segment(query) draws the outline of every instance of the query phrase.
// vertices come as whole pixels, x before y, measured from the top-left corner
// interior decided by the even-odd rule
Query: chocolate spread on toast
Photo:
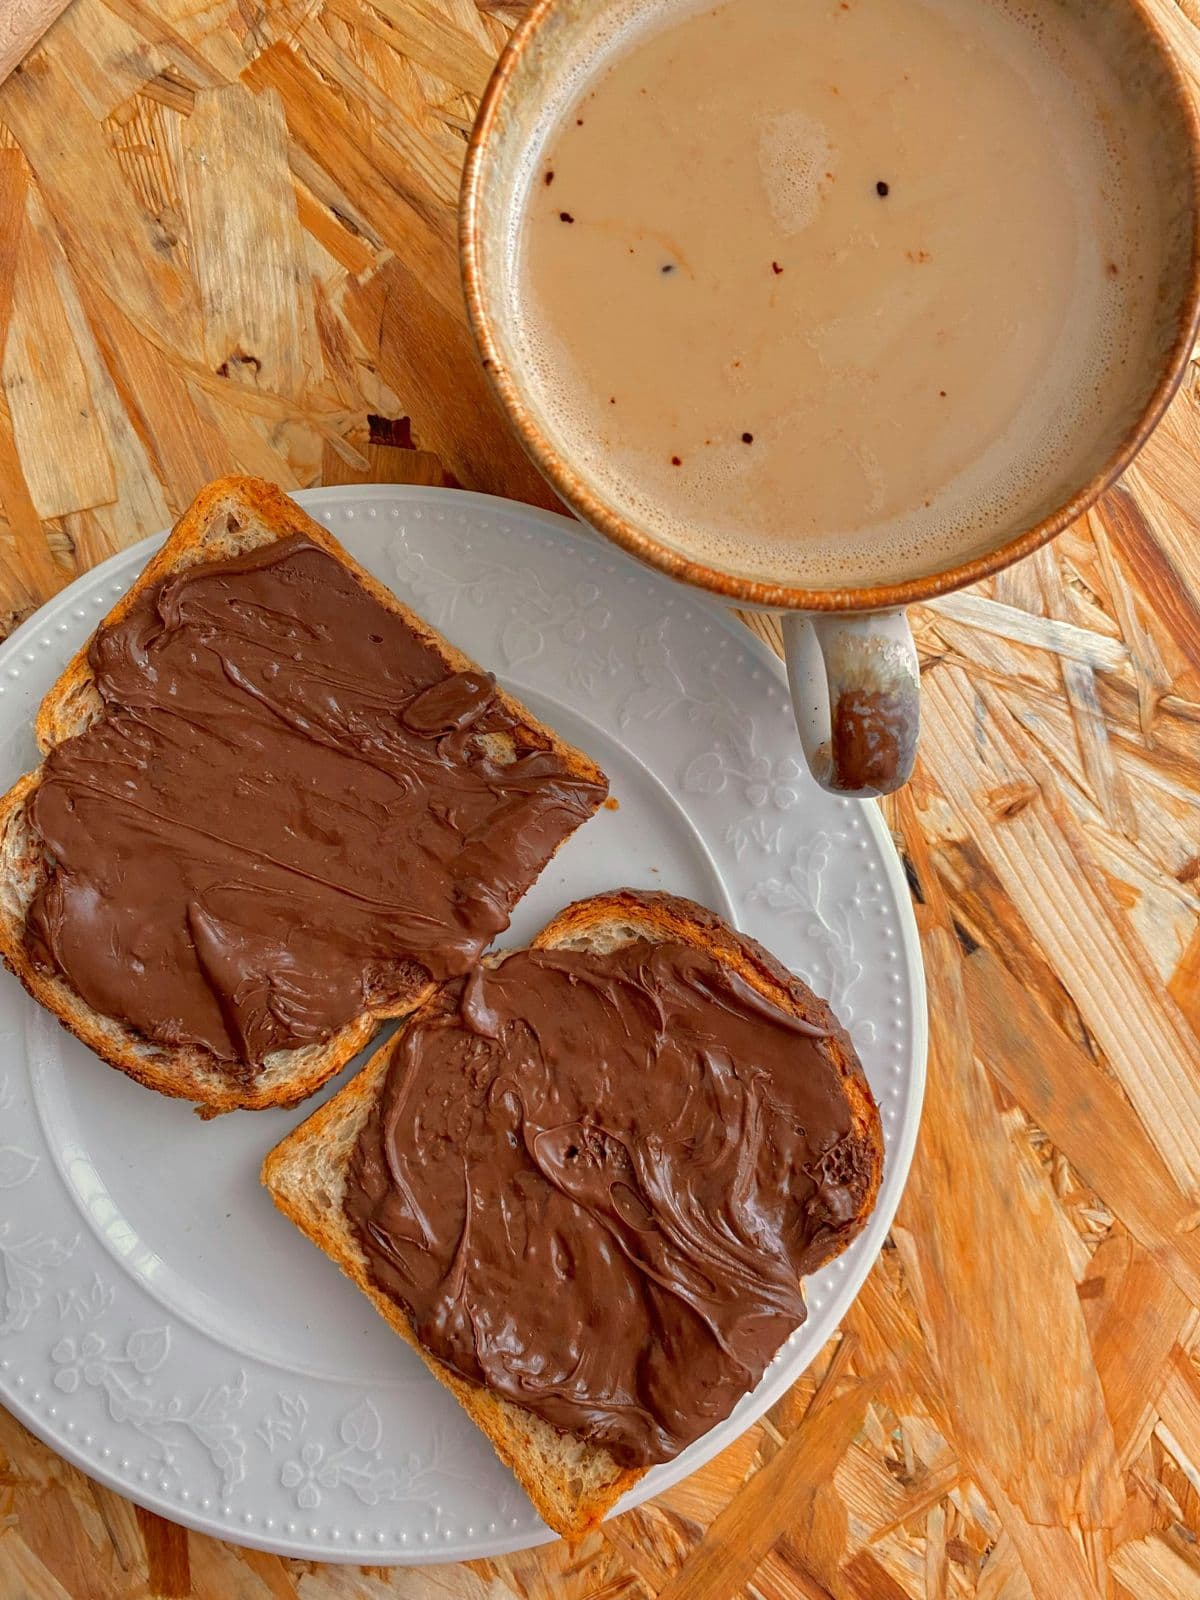
[[[88,1005],[166,1046],[201,1045],[236,1073],[250,1073],[272,1052],[322,1042],[368,1007],[469,969],[557,847],[601,803],[604,785],[577,775],[504,707],[490,677],[476,670],[455,672],[408,623],[375,599],[340,561],[300,535],[237,557],[178,570],[141,593],[124,619],[96,633],[88,656],[105,711],[86,731],[52,749],[29,805],[29,821],[51,864],[27,914],[26,940],[37,967],[62,974]]]
[[[343,1206],[376,1286],[409,1312],[421,1344],[447,1366],[639,1468],[671,1458],[730,1412],[806,1314],[801,1280],[855,1230],[872,1173],[869,1147],[854,1131],[832,1044],[837,1023],[820,1007],[828,1032],[778,1008],[716,958],[688,943],[639,941],[604,955],[559,948],[519,951],[448,986],[397,1038],[387,1074],[351,1157]]]

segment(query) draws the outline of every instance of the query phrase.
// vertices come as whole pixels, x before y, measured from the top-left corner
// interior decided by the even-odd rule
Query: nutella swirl
[[[450,1367],[638,1468],[671,1458],[729,1413],[805,1315],[801,1277],[836,1252],[858,1225],[872,1176],[870,1144],[856,1134],[829,1033],[780,1009],[715,958],[688,943],[639,941],[604,955],[558,948],[519,951],[454,983],[397,1038],[387,1075],[350,1160],[343,1208],[378,1288],[408,1310],[422,1345]]]
[[[475,669],[454,672],[416,630],[374,598],[341,562],[301,536],[293,536],[231,560],[187,567],[148,587],[121,621],[96,632],[88,656],[105,712],[91,727],[49,753],[28,816],[50,866],[27,915],[26,941],[37,967],[62,974],[89,1005],[161,1044],[203,1046],[235,1074],[250,1075],[272,1052],[322,1042],[367,1008],[469,969],[559,844],[600,804],[605,785],[578,774],[506,710],[490,677]]]

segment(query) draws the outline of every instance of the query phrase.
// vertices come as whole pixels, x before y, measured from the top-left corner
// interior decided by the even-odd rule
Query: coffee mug
[[[1117,77],[1128,134],[1153,153],[1161,266],[1145,335],[1096,409],[1048,492],[1040,494],[1034,512],[1002,519],[966,558],[947,565],[918,552],[895,581],[820,587],[745,575],[682,551],[654,535],[555,445],[553,423],[530,380],[517,331],[520,308],[514,282],[514,248],[528,194],[528,152],[544,128],[547,107],[559,103],[593,51],[604,0],[538,0],[511,38],[487,87],[471,139],[463,183],[460,244],[468,309],[485,368],[528,454],[562,499],[587,523],[648,564],[745,608],[782,612],[784,650],[799,734],[811,772],[821,787],[839,794],[872,797],[892,792],[908,780],[916,753],[919,723],[919,665],[905,607],[983,579],[1034,551],[1077,519],[1119,477],[1159,422],[1187,367],[1200,319],[1200,130],[1186,79],[1143,0],[1052,0],[1085,16],[1090,40]]]

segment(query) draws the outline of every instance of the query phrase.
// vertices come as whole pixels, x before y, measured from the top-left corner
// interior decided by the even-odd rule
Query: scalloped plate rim
[[[73,1438],[56,1435],[0,1374],[0,1397],[5,1407],[50,1448],[92,1478],[146,1509],[210,1536],[287,1557],[340,1564],[423,1565],[500,1555],[550,1542],[557,1536],[544,1527],[486,1536],[471,1544],[456,1542],[411,1548],[334,1545],[243,1529],[134,1484],[88,1454]],[[855,1247],[853,1265],[811,1320],[830,1324],[826,1337],[834,1332],[878,1257],[903,1192],[915,1150],[926,1078],[928,1024],[924,970],[906,876],[890,834],[875,805],[853,802],[873,840],[895,905],[910,1012],[911,1044],[906,1068],[909,1103],[904,1121],[888,1139],[886,1191]],[[647,583],[681,593],[754,658],[780,685],[787,686],[781,659],[717,600],[701,591],[683,588],[603,541],[585,525],[553,512],[473,491],[401,484],[364,484],[290,491],[305,509],[393,500],[413,506],[442,503],[496,517],[512,516],[610,555],[618,564],[644,574]],[[143,554],[143,562],[167,537],[160,532],[125,547],[83,573],[15,629],[0,646],[0,669],[84,591],[92,591]],[[676,1461],[657,1469],[618,1503],[611,1515],[618,1515],[680,1482],[733,1441],[727,1438],[705,1451],[711,1433]],[[733,1437],[750,1427],[800,1375],[788,1362],[775,1362],[753,1394],[753,1408]],[[500,671],[503,681],[514,682],[521,675]],[[729,1427],[728,1421],[711,1431],[716,1434]],[[14,992],[18,1004],[29,1000]],[[703,1449],[701,1460],[688,1459]]]

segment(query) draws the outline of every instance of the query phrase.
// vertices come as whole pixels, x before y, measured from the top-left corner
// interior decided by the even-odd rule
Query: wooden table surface
[[[916,612],[927,712],[920,772],[888,814],[909,865],[930,983],[933,1046],[922,1143],[889,1245],[837,1340],[770,1415],[695,1477],[586,1540],[500,1560],[418,1571],[310,1567],[187,1534],[84,1478],[0,1412],[0,1598],[200,1596],[218,1600],[319,1600],[403,1596],[816,1600],[1200,1598],[1200,489],[1200,410],[1194,372],[1162,428],[1120,487],[1051,549],[986,585]],[[456,484],[547,503],[548,493],[510,438],[485,389],[460,308],[454,248],[456,182],[476,98],[517,8],[501,0],[76,0],[0,94],[0,615],[8,628],[91,563],[169,522],[209,477],[240,469],[289,485],[381,479]],[[1198,0],[1153,0],[1190,69],[1200,74]]]

